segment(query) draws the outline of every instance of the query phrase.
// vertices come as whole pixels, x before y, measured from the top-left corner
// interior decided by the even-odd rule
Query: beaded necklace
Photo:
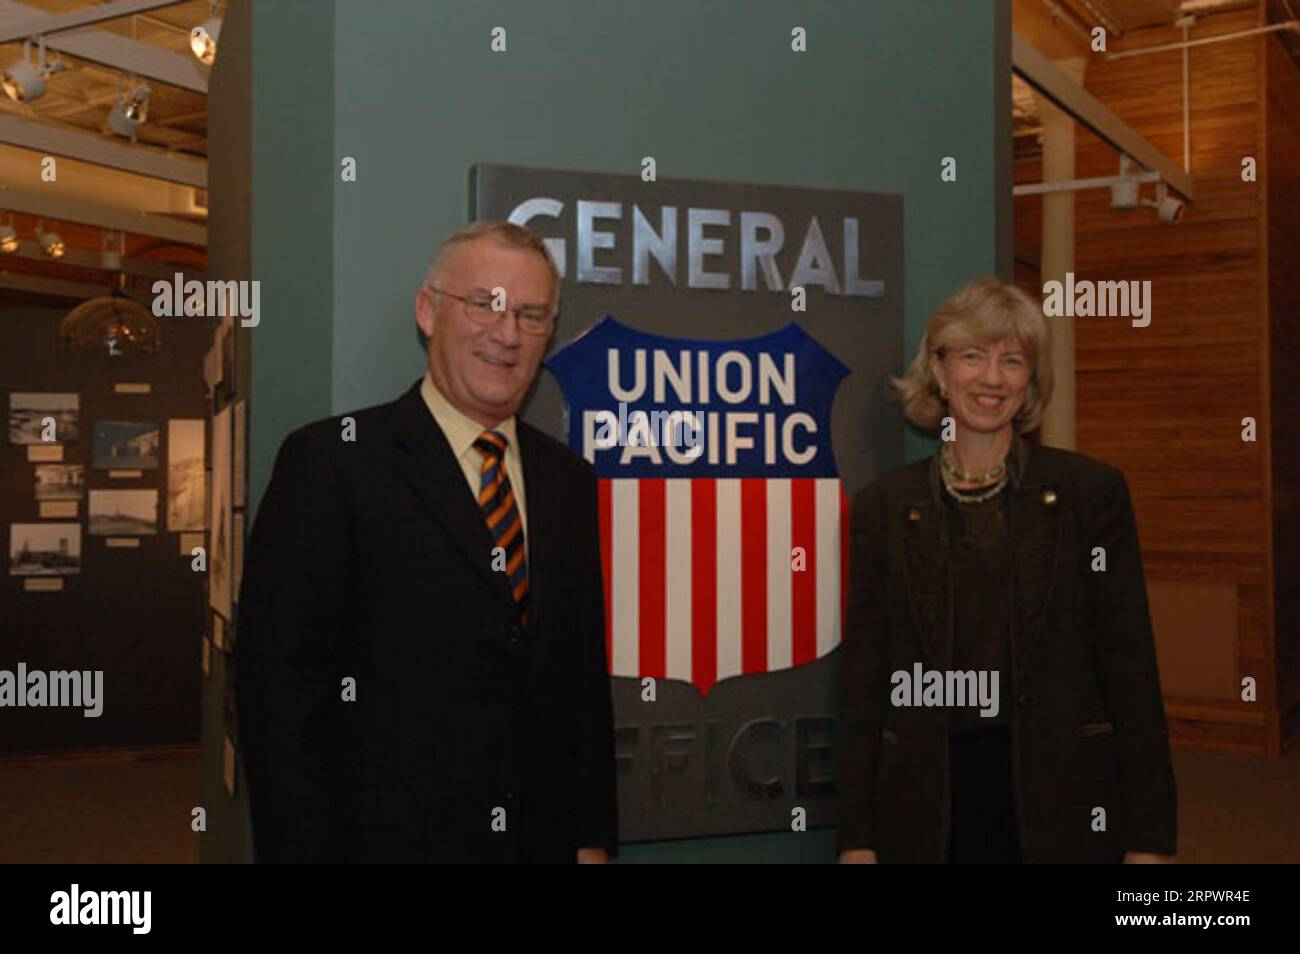
[[[948,493],[959,503],[966,504],[982,503],[991,499],[1003,490],[1009,480],[1004,462],[999,463],[986,474],[980,475],[967,475],[960,471],[950,459],[946,447],[940,451],[941,475],[943,484]],[[959,490],[953,484],[953,480],[968,481],[982,481],[996,478],[996,482],[992,487],[984,488],[974,492]]]

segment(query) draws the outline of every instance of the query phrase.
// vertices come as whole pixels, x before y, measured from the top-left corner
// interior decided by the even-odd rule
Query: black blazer
[[[319,421],[290,434],[282,446],[253,528],[241,587],[237,666],[240,744],[248,779],[256,856],[260,861],[573,861],[580,847],[617,848],[616,809],[610,683],[607,669],[594,471],[569,449],[521,421],[517,424],[527,502],[530,590],[529,623],[522,627],[503,572],[493,571],[490,532],[448,444],[420,395],[418,383],[395,402],[355,412],[355,442],[343,441],[340,417]],[[343,701],[346,678],[355,679],[355,701]]]
[[[1011,457],[1009,529],[1015,602],[1011,625],[1013,758],[1021,850],[1025,862],[1119,861],[1125,851],[1175,853],[1175,789],[1136,526],[1127,487],[1121,471],[1077,453],[1029,444],[1018,438]],[[926,670],[950,668],[953,643],[946,507],[942,501],[937,457],[891,471],[858,495],[853,503],[849,591],[842,671],[840,745],[840,849],[874,849],[881,862],[938,862],[946,860],[950,821],[947,709],[891,706],[890,675],[921,662]],[[1094,547],[1105,548],[1106,571],[1092,571]],[[1092,830],[1096,806],[1106,809],[1106,831]]]

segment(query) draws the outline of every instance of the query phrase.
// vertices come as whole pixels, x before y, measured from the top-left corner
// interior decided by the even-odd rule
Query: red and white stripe
[[[842,594],[847,574],[847,503],[838,478],[604,479],[599,481],[602,557],[606,594],[606,637],[611,673],[618,676],[668,678],[692,681],[705,694],[714,683],[732,676],[790,668],[819,658],[839,644],[844,610]],[[792,550],[804,548],[804,569],[792,569]]]

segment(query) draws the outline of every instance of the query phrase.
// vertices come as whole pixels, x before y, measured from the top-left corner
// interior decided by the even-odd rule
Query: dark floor
[[[1300,863],[1300,749],[1293,749],[1279,760],[1231,753],[1175,749],[1173,755],[1179,802],[1179,861],[1186,863]]]
[[[199,758],[196,750],[102,754],[77,758],[0,759],[0,863],[31,862],[106,863],[118,862],[197,863],[199,835],[191,830],[191,810],[199,804]],[[1300,749],[1281,759],[1176,749],[1174,755],[1179,797],[1179,861],[1187,863],[1245,862],[1258,863],[1300,863]]]
[[[7,758],[0,761],[0,863],[30,862],[93,863],[198,863],[200,835],[191,829],[193,808],[200,805],[199,758],[198,748],[99,753],[74,757]]]

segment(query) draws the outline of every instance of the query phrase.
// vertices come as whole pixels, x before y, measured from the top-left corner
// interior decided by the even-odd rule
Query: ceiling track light
[[[1120,162],[1119,179],[1111,184],[1111,207],[1117,209],[1136,209],[1139,204],[1139,191],[1142,180],[1139,176],[1139,166],[1128,156],[1121,153]]]
[[[65,254],[66,248],[64,241],[57,233],[52,231],[48,232],[44,231],[44,225],[43,220],[37,224],[36,235],[38,240],[46,254],[53,259],[59,259]]]
[[[193,28],[190,34],[190,47],[195,57],[202,63],[211,66],[215,59],[222,22],[221,18],[217,16],[217,0],[212,0],[211,7],[212,16],[200,25]]]
[[[1180,219],[1185,208],[1185,202],[1177,196],[1170,194],[1166,182],[1158,182],[1156,186],[1156,196],[1154,200],[1144,199],[1140,201],[1142,206],[1156,209],[1159,221],[1163,223],[1173,223]]]
[[[107,117],[107,124],[112,132],[124,138],[134,139],[138,128],[147,120],[150,90],[146,83],[139,82],[126,94],[121,93],[119,85],[119,94]]]
[[[30,58],[31,38],[24,41],[22,59],[10,65],[4,72],[2,81],[4,90],[11,100],[18,103],[29,103],[41,97],[45,91],[45,79],[67,68],[59,58],[47,65],[46,60],[44,39],[41,35],[38,39],[38,59],[34,64]]]
[[[19,244],[16,231],[13,225],[13,216],[11,212],[7,218],[7,223],[0,227],[0,253],[7,254],[12,254],[18,250]]]
[[[119,231],[104,231],[101,235],[101,267],[107,271],[122,271],[125,252],[125,232]]]

